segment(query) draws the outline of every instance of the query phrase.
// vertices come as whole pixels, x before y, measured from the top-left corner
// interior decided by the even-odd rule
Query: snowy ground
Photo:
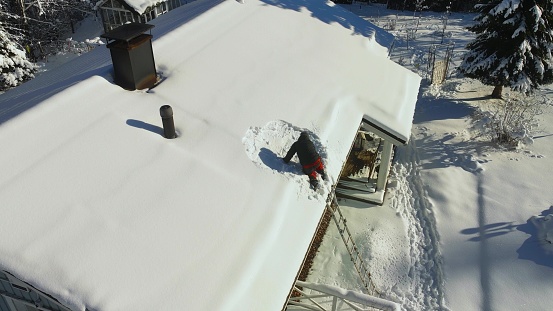
[[[403,310],[550,310],[549,296],[553,293],[553,256],[551,252],[551,215],[553,211],[553,194],[549,191],[553,174],[553,109],[548,105],[538,117],[539,124],[533,133],[533,144],[514,150],[499,149],[488,141],[477,137],[478,132],[471,130],[471,115],[477,107],[485,107],[493,103],[487,98],[493,89],[474,80],[459,78],[454,74],[440,87],[431,87],[423,80],[415,115],[411,143],[407,146],[398,148],[385,203],[381,207],[363,204],[350,200],[341,200],[342,211],[348,219],[348,225],[366,258],[375,282],[385,297],[401,303]],[[454,13],[447,17],[447,28],[443,31],[444,14],[425,12],[420,18],[418,28],[412,12],[390,11],[381,6],[364,4],[344,6],[383,28],[395,23],[396,40],[390,58],[427,78],[427,57],[430,46],[440,43],[444,33],[444,43],[455,43],[454,63],[458,63],[463,47],[471,38],[471,33],[462,28],[471,23],[473,15]],[[308,280],[358,290],[362,287],[335,226],[331,223]],[[545,88],[542,93],[551,97],[552,88]],[[416,28],[418,32],[407,40],[409,32]]]

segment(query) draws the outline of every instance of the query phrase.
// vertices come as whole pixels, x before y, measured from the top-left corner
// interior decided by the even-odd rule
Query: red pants
[[[310,164],[304,165],[302,166],[303,170],[304,173],[308,175],[310,179],[316,179],[317,172],[318,173],[323,174],[324,172],[324,166],[322,162],[320,156],[316,161]]]

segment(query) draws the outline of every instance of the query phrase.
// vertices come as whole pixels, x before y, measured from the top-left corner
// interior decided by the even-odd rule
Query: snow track
[[[397,179],[397,185],[394,196],[390,200],[390,204],[403,219],[405,223],[410,246],[409,253],[411,259],[409,273],[409,280],[411,278],[410,291],[392,289],[394,298],[401,301],[405,310],[448,310],[444,305],[444,281],[442,267],[442,257],[439,250],[439,238],[434,215],[432,211],[432,205],[428,198],[427,192],[420,173],[418,155],[416,149],[415,139],[412,138],[408,146],[396,149],[396,163],[392,169]]]

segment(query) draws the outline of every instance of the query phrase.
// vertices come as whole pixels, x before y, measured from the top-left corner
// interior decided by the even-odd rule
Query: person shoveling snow
[[[327,178],[323,163],[320,156],[311,140],[310,140],[308,132],[303,131],[297,141],[293,143],[283,160],[285,163],[289,163],[293,156],[297,153],[303,171],[309,178],[311,187],[314,189],[318,189],[319,182],[317,179],[317,174],[320,174],[322,179],[326,180]]]

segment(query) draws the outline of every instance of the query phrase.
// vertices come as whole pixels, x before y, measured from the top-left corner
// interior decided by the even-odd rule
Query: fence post
[[[337,310],[337,303],[338,297],[334,296],[333,298],[332,309],[330,310],[335,311]]]

